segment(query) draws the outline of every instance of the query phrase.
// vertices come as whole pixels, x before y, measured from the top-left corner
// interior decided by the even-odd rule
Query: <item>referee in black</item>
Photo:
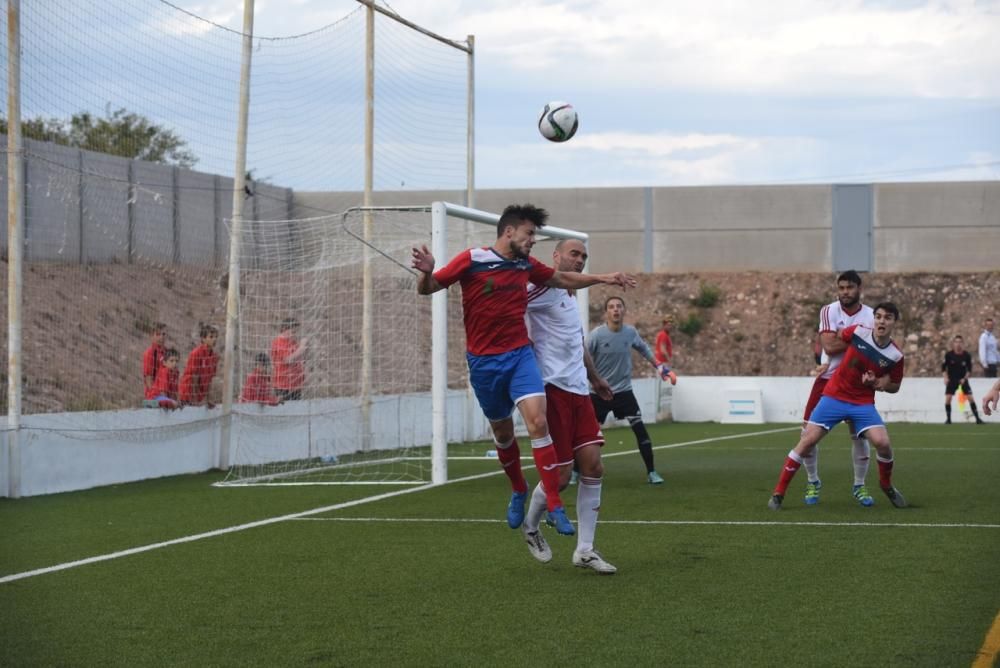
[[[977,408],[968,379],[973,367],[971,355],[964,348],[963,336],[957,335],[952,339],[952,350],[945,353],[942,369],[946,386],[945,393],[945,407],[947,419],[944,424],[951,424],[952,399],[955,392],[960,387],[966,396],[977,424],[984,424],[978,413]]]

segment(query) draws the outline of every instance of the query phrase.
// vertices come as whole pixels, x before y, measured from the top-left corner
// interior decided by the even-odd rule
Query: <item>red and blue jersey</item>
[[[530,257],[511,259],[505,258],[491,247],[467,249],[458,254],[444,267],[433,274],[434,279],[445,288],[458,281],[462,289],[462,302],[468,352],[475,355],[492,355],[506,352],[530,344],[524,319],[527,303],[527,285],[529,281],[537,285],[543,285],[554,276],[555,270]]]
[[[902,381],[904,373],[904,364],[902,351],[890,340],[886,346],[882,347],[875,342],[872,329],[858,325],[854,325],[841,330],[840,337],[849,345],[840,364],[823,391],[823,395],[846,402],[856,404],[874,404],[875,389],[862,384],[862,376],[870,370],[877,378],[888,374],[892,382],[897,383]]]

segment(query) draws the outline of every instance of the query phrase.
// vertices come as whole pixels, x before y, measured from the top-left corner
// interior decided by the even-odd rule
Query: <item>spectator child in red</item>
[[[307,342],[305,338],[300,339],[295,336],[301,324],[295,318],[288,318],[282,322],[279,335],[273,340],[271,348],[271,357],[274,363],[273,384],[274,392],[281,400],[296,400],[301,399],[305,378],[305,365],[303,357]]]
[[[214,408],[213,404],[207,400],[212,380],[216,372],[219,358],[213,349],[218,337],[218,328],[212,325],[199,324],[199,332],[202,343],[191,352],[180,381],[179,390],[179,400],[186,405],[205,405],[209,408]]]
[[[657,366],[662,365],[671,366],[671,361],[673,352],[670,334],[670,330],[674,323],[673,316],[669,315],[663,318],[662,325],[662,329],[658,332],[655,340],[654,357]]]
[[[179,372],[177,368],[179,364],[179,352],[173,348],[165,350],[162,365],[159,370],[151,392],[153,400],[157,401],[160,408],[173,409],[181,407],[178,394],[178,384]]]
[[[270,365],[270,360],[267,354],[259,352],[255,357],[255,366],[245,380],[240,397],[240,402],[257,402],[269,405],[277,405],[283,402],[272,392]]]
[[[153,387],[156,381],[158,373],[163,364],[165,351],[164,345],[166,332],[166,324],[158,322],[154,324],[151,333],[151,344],[143,354],[143,369],[144,399],[154,399]]]

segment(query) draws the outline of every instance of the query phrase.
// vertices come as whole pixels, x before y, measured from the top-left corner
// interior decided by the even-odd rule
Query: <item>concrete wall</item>
[[[33,261],[99,263],[140,261],[157,264],[224,266],[228,261],[229,231],[226,221],[232,217],[233,179],[225,177],[71,148],[46,142],[25,140],[24,178],[25,236],[26,260]],[[290,219],[292,200],[290,189],[266,184],[255,185],[256,197],[246,198],[244,216],[249,219]],[[6,212],[7,189],[6,160],[0,164],[0,204]],[[1,226],[0,247],[7,248],[7,225]]]
[[[475,208],[499,212],[508,203],[529,201],[549,209],[553,224],[591,234],[591,272],[626,270],[636,272],[733,271],[804,271],[825,272],[833,270],[833,186],[827,185],[775,186],[481,190],[476,193]],[[871,185],[875,211],[871,221],[862,221],[873,237],[873,271],[890,272],[953,271],[988,271],[1000,268],[1000,181],[976,182],[887,184]],[[361,193],[330,193],[296,192],[294,210],[300,216],[320,211],[337,212],[360,203]],[[464,192],[415,191],[375,193],[376,205],[425,204],[441,199],[463,204]]]
[[[970,182],[942,184],[884,184],[875,187],[875,265],[882,271],[958,271],[995,270],[1000,268],[1000,182]]]
[[[69,491],[172,475],[203,472],[219,465],[220,409],[188,408],[181,413],[167,413],[159,410],[23,415],[19,450],[20,494],[26,496]],[[674,388],[653,379],[636,379],[633,386],[646,422],[655,423],[662,406],[679,422],[719,422],[727,410],[727,393],[732,390],[759,390],[765,423],[798,423],[813,379],[804,377],[704,377],[684,376]],[[233,461],[268,461],[317,455],[315,434],[354,433],[360,426],[360,408],[332,405],[337,399],[308,402],[295,402],[275,407],[240,407],[245,416],[235,412],[233,434],[254,445],[244,453],[234,444]],[[431,414],[429,393],[382,397],[373,410],[376,442],[403,447],[429,444],[431,437]],[[877,394],[877,407],[888,422],[938,423],[943,420],[942,385],[938,378],[905,379],[902,391],[895,395]],[[447,428],[449,442],[488,439],[488,425],[465,391],[450,391],[447,400]],[[11,461],[7,437],[0,440],[0,482],[9,481]],[[341,455],[354,449],[350,437],[333,443],[325,435],[321,446]],[[975,396],[983,396],[993,381],[976,377],[971,380]],[[117,437],[107,429],[116,419],[130,426]],[[316,428],[322,421],[336,420],[336,428]],[[793,446],[794,434],[778,436]],[[261,420],[260,413],[285,419]],[[0,487],[0,497],[9,495],[8,489]]]
[[[498,212],[510,202],[532,202],[550,210],[553,224],[591,234],[591,271],[672,272],[699,271],[833,271],[834,185],[778,186],[661,187],[479,190],[475,195],[475,208]],[[232,213],[232,179],[27,140],[25,191],[27,257],[31,260],[86,262],[126,261],[134,256],[160,263],[225,265],[228,255],[228,229],[224,223]],[[870,189],[875,210],[870,220],[840,222],[854,230],[870,230],[874,272],[985,271],[1000,268],[1000,181],[974,182],[876,184],[858,187]],[[258,183],[243,215],[250,219],[271,220],[339,213],[362,202],[361,192],[300,192]],[[465,205],[465,191],[398,191],[374,193],[375,205],[427,205],[438,199]],[[0,205],[6,201],[6,161],[0,167]],[[5,225],[0,232],[6,247]]]

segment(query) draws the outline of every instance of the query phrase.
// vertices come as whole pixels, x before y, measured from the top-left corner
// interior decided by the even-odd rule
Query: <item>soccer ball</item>
[[[547,140],[555,142],[564,142],[573,137],[578,128],[578,116],[572,105],[566,102],[557,101],[546,104],[542,110],[538,122],[539,131]]]

